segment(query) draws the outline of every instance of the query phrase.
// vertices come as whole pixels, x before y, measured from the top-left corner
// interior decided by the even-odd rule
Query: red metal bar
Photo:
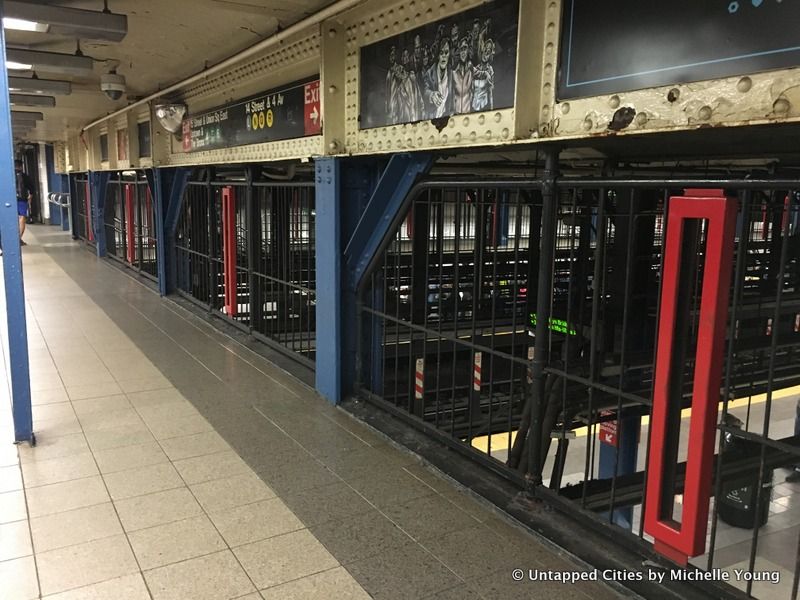
[[[654,549],[674,561],[685,564],[689,557],[704,553],[711,488],[717,415],[720,392],[730,282],[737,211],[736,199],[724,197],[720,191],[692,191],[699,197],[671,197],[669,206],[664,255],[664,265],[658,339],[656,356],[650,456],[647,472],[645,531],[655,538]],[[694,383],[690,420],[682,517],[680,523],[661,517],[664,513],[662,503],[666,461],[675,458],[665,456],[670,394],[670,373],[672,365],[684,223],[688,219],[703,219],[707,221],[705,259],[695,360]]]
[[[134,263],[136,259],[135,221],[133,195],[133,189],[131,184],[125,184],[125,219],[127,250],[127,259],[130,264]]]
[[[414,211],[413,206],[406,218],[406,233],[408,239],[413,239],[414,227]]]
[[[235,316],[237,312],[237,292],[236,261],[236,225],[235,221],[236,213],[234,188],[227,186],[222,189],[222,214],[223,248],[224,297],[224,306],[227,316]]]
[[[90,178],[87,178],[87,184],[85,190],[85,223],[88,242],[94,241],[94,236],[91,207],[91,185]]]
[[[499,225],[498,216],[498,201],[494,200],[492,207],[492,215],[491,238],[491,247],[497,247],[498,229]]]
[[[152,219],[153,215],[152,210],[152,197],[149,185],[145,186],[146,192],[146,203],[144,219],[145,226],[148,233],[148,237],[153,238]]]

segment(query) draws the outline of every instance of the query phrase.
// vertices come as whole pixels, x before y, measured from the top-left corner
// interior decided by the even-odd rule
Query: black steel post
[[[251,334],[260,327],[264,320],[263,309],[264,305],[262,291],[262,280],[256,274],[260,265],[261,253],[261,242],[262,236],[260,218],[260,210],[261,194],[257,194],[253,184],[257,178],[256,169],[252,165],[245,168],[247,186],[245,191],[246,195],[246,212],[247,234],[246,241],[248,286],[250,297],[249,305],[250,309],[250,321],[249,326]]]
[[[557,148],[547,148],[545,152],[545,164],[542,181],[543,210],[540,243],[539,268],[537,299],[537,320],[535,334],[534,355],[532,363],[532,389],[530,425],[528,436],[528,452],[527,471],[525,476],[527,491],[532,494],[534,488],[542,484],[542,458],[541,454],[542,430],[542,412],[546,402],[545,393],[545,375],[544,370],[549,358],[549,321],[551,317],[552,297],[552,281],[554,265],[557,221],[557,174],[559,153]],[[532,240],[534,232],[530,232]]]

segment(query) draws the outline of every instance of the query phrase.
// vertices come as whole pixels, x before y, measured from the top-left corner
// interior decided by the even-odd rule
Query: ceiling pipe
[[[197,81],[201,80],[235,65],[244,60],[274,46],[312,26],[334,17],[364,1],[362,0],[342,0],[333,4],[273,35],[205,70],[146,97],[106,116],[99,118],[80,129],[83,132],[99,124],[115,118],[136,107],[157,99],[165,95],[179,90]]]

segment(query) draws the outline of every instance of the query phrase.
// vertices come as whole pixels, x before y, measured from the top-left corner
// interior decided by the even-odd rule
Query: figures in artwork
[[[474,68],[470,58],[470,47],[468,38],[465,37],[460,40],[457,53],[458,61],[453,73],[454,86],[455,88],[453,109],[455,113],[467,113],[472,111],[473,92],[474,80]]]
[[[424,78],[425,90],[424,94],[427,105],[427,118],[438,118],[452,113],[454,90],[453,73],[450,67],[451,44],[450,39],[445,37],[438,42],[438,57],[436,61],[426,72]]]
[[[492,18],[475,18],[464,21],[456,19],[438,23],[435,27],[422,28],[405,37],[397,36],[389,51],[385,90],[386,124],[398,124],[445,117],[454,114],[461,114],[495,109],[495,80],[494,59],[498,52],[497,42],[491,36]],[[513,69],[509,74],[502,70],[502,77],[514,77]],[[500,107],[508,106],[507,101],[502,99]],[[406,41],[408,46],[399,45]]]
[[[397,60],[396,47],[391,47],[389,60],[390,66],[386,78],[386,110],[392,122],[411,122],[421,120],[423,113],[423,102],[416,73],[414,72],[411,52],[407,49],[403,50],[401,61]]]
[[[479,50],[480,54],[480,63],[474,70],[472,106],[473,111],[477,111],[490,110],[494,108],[493,94],[494,86],[494,69],[492,63],[495,50],[493,39],[487,38],[482,43]]]

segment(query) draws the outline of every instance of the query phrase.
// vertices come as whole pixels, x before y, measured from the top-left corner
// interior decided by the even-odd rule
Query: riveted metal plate
[[[320,51],[319,25],[310,28],[303,33],[264,53],[244,59],[223,72],[190,86],[171,95],[171,99],[186,102],[193,113],[227,103],[306,76],[319,73]]]
[[[650,133],[713,127],[739,126],[794,122],[800,121],[800,69],[784,70],[696,83],[673,85],[556,103],[552,128],[541,132],[543,137],[578,138],[594,136]],[[632,109],[633,118],[628,125],[616,131],[609,126],[618,110],[627,108]],[[620,126],[619,119],[614,127]]]
[[[67,142],[53,142],[54,158],[54,171],[57,173],[68,173],[67,166],[68,162],[67,157]]]
[[[178,152],[172,153],[167,156],[161,166],[174,165],[212,164],[229,163],[258,162],[292,159],[302,159],[323,154],[323,136],[312,136],[310,137],[236,147],[209,151],[201,151],[188,153]]]

